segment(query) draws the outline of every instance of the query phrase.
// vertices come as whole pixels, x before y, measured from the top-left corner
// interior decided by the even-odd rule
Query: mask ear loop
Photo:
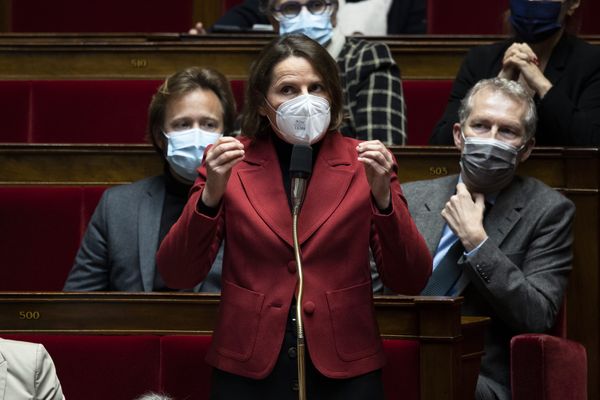
[[[276,123],[276,120],[274,123],[270,118],[268,113],[266,113],[266,116],[268,120],[273,131],[278,134],[282,137],[285,137],[285,135],[279,128]],[[264,95],[263,96],[264,100],[268,107],[269,107],[276,115],[278,112],[270,103]]]

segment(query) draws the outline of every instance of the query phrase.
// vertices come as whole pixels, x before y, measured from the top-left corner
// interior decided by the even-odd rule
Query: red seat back
[[[149,391],[160,392],[160,336],[141,335],[131,336],[58,335],[2,335],[6,339],[20,340],[43,344],[52,358],[66,399],[105,400],[131,400]]]
[[[104,0],[100,1],[62,0],[45,1],[33,0],[12,0],[10,6],[10,16],[12,32],[166,32],[185,32],[193,25],[194,0]]]
[[[509,8],[509,0],[469,0],[457,2],[458,1],[438,0],[427,0],[427,32],[430,34],[499,34],[503,32],[504,16],[505,11]]]
[[[31,113],[33,117],[32,124],[32,142],[41,143],[145,143],[145,137],[148,105],[161,82],[149,80],[109,80],[105,81],[33,81]]]
[[[30,82],[24,81],[0,81],[0,119],[2,122],[2,127],[0,130],[0,142],[27,142],[29,138],[30,128],[30,106],[31,86]]]
[[[405,80],[403,83],[403,89],[407,111],[407,131],[408,139],[407,144],[412,145],[427,145],[430,136],[435,125],[442,115],[447,104],[452,85],[452,80]]]
[[[46,187],[0,187],[0,252],[3,256],[0,284],[0,290],[19,291],[60,291],[70,270],[89,218],[105,187]]]

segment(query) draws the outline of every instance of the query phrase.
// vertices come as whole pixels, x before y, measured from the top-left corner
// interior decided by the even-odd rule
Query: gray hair
[[[152,392],[147,392],[149,393],[144,394],[141,396],[136,398],[135,400],[174,400],[169,396]]]
[[[276,0],[259,0],[259,11],[265,15],[268,16],[272,15],[272,9]],[[338,8],[338,0],[327,0],[334,6],[334,10]]]
[[[458,114],[460,123],[463,128],[472,110],[473,104],[473,97],[479,92],[484,89],[489,89],[495,92],[499,92],[512,99],[525,104],[527,108],[524,119],[522,122],[525,129],[525,142],[534,137],[537,124],[537,115],[535,103],[532,98],[527,92],[522,85],[515,81],[509,80],[502,78],[496,77],[494,78],[480,80],[476,85],[471,88],[461,102]]]

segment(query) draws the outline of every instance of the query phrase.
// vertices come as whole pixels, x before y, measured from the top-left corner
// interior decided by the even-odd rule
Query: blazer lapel
[[[519,178],[516,176],[510,186],[500,193],[495,203],[486,216],[484,223],[484,227],[489,237],[495,244],[500,245],[504,239],[509,233],[517,222],[521,219],[521,214],[520,210],[523,208],[525,199],[523,198],[521,188],[522,184]]]
[[[292,224],[291,213],[289,209],[287,196],[284,192],[281,170],[274,147],[270,139],[253,142],[247,148],[243,164],[237,171],[237,176],[250,203],[264,222],[283,240],[293,247],[291,228]]]
[[[283,187],[281,171],[275,150],[270,140],[264,140],[253,143],[246,153],[245,164],[237,173],[246,194],[252,206],[271,230],[293,248],[291,211],[288,206],[288,199]],[[344,152],[340,143],[341,135],[337,133],[326,135],[314,167],[298,222],[298,236],[300,244],[306,241],[332,214],[346,194],[353,176],[350,156]]]
[[[6,388],[7,384],[7,376],[8,364],[7,360],[3,357],[1,353],[0,354],[0,400],[4,399],[5,397]]]
[[[299,242],[302,243],[309,239],[317,230],[321,226],[328,220],[344,198],[356,171],[346,147],[341,142],[345,139],[338,133],[330,133],[326,135],[314,166],[314,170],[308,186],[303,206],[299,216],[298,227],[299,231],[298,236]]]
[[[411,200],[416,204],[421,204],[417,211],[412,214],[416,225],[422,234],[426,241],[431,254],[435,255],[440,241],[444,226],[446,222],[440,214],[446,203],[455,192],[458,179],[457,175],[444,179],[429,181],[426,184],[433,186],[433,190],[421,191],[427,197]]]
[[[156,265],[155,260],[155,256],[158,246],[158,238],[165,191],[164,178],[160,177],[152,180],[148,187],[144,197],[141,200],[138,212],[138,244],[140,265],[139,266],[142,279],[142,284],[144,291],[152,291],[153,289]]]

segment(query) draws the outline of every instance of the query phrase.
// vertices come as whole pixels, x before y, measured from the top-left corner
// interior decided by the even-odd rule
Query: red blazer
[[[410,216],[396,176],[391,177],[392,212],[386,216],[380,213],[372,199],[363,166],[357,159],[356,140],[342,137],[339,133],[329,133],[325,138],[315,163],[298,224],[304,276],[303,305],[306,343],[313,363],[323,375],[333,378],[349,378],[381,368],[385,361],[373,308],[369,260],[369,246],[373,252],[383,283],[397,293],[416,295],[422,290],[431,272],[431,257],[426,245]],[[206,171],[202,167],[191,196],[180,218],[163,241],[157,255],[157,264],[165,283],[172,288],[191,288],[207,275],[222,240],[225,244],[222,274],[222,294],[218,319],[207,361],[219,369],[250,378],[262,379],[270,373],[279,354],[289,309],[297,286],[296,266],[293,248],[291,215],[276,152],[270,138],[251,142],[244,137],[245,159],[234,167],[216,217],[200,214],[196,208],[205,183]]]

